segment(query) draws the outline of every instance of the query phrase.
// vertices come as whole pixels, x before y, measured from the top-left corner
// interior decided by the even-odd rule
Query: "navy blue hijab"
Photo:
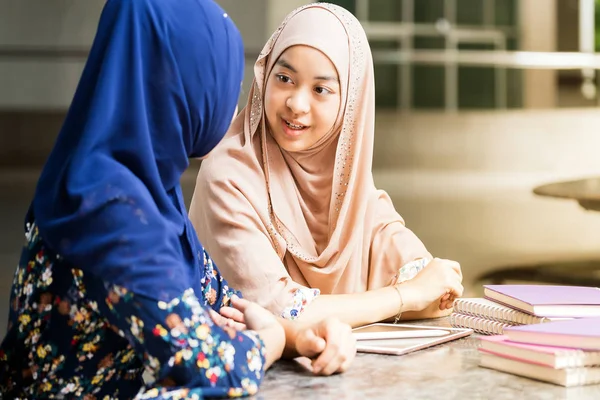
[[[93,46],[64,124],[39,180],[31,209],[43,240],[68,263],[99,278],[152,298],[166,300],[180,295],[189,287],[200,290],[202,249],[187,216],[179,183],[180,177],[189,164],[188,158],[206,155],[223,137],[233,117],[243,76],[243,44],[238,30],[222,9],[211,0],[108,0],[102,13]]]

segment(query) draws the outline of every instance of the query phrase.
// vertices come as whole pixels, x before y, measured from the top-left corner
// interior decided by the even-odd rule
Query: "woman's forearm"
[[[328,317],[335,317],[353,327],[361,326],[367,324],[381,321],[392,318],[398,314],[402,305],[401,297],[394,287],[387,287],[379,289],[373,290],[362,293],[331,295],[320,295],[308,305],[298,319],[299,322],[315,322]]]
[[[452,313],[452,308],[448,309],[440,310],[439,306],[441,302],[436,301],[426,308],[420,311],[408,311],[402,314],[401,320],[412,320],[425,319],[438,318],[442,317],[447,316]]]

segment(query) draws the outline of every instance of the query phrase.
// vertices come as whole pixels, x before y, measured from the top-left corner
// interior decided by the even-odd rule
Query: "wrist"
[[[409,282],[403,282],[405,283],[395,285],[395,288],[399,295],[399,298],[401,302],[398,312],[401,313],[405,312],[414,311],[418,308],[415,305],[415,291],[412,284]]]
[[[257,331],[257,332],[263,341],[266,349],[266,367],[268,368],[272,363],[281,358],[284,350],[285,342],[285,333],[283,327],[278,323]]]
[[[282,318],[278,319],[280,324],[283,329],[285,338],[285,342],[282,355],[286,358],[294,358],[298,356],[298,351],[296,347],[297,343],[297,339],[300,329],[301,322],[296,321],[292,321]]]
[[[277,359],[280,359],[282,355],[285,348],[286,340],[286,335],[284,330],[280,323],[274,325],[272,329],[273,329],[274,335],[276,338],[277,347],[275,353],[277,357]]]

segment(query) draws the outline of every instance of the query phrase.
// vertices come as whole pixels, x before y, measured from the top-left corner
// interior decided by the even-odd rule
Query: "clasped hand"
[[[268,352],[273,351],[278,353],[273,358],[277,359],[282,355],[289,358],[301,356],[308,357],[311,361],[313,372],[318,375],[329,375],[346,371],[355,357],[356,351],[356,341],[353,336],[349,325],[345,324],[334,318],[328,318],[316,323],[304,323],[296,321],[289,321],[276,317],[272,313],[255,303],[233,296],[231,300],[231,307],[222,307],[219,314],[211,310],[211,315],[216,324],[227,325],[238,330],[250,329],[258,332],[263,339]],[[281,343],[271,332],[275,330],[282,330],[284,335]]]

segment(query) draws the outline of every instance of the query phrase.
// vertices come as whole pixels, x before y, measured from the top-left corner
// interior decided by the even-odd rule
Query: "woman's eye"
[[[283,83],[287,83],[291,82],[291,79],[288,77],[284,75],[277,75],[277,79],[281,82]]]
[[[332,92],[328,89],[323,87],[316,87],[315,90],[317,94],[328,94]]]

